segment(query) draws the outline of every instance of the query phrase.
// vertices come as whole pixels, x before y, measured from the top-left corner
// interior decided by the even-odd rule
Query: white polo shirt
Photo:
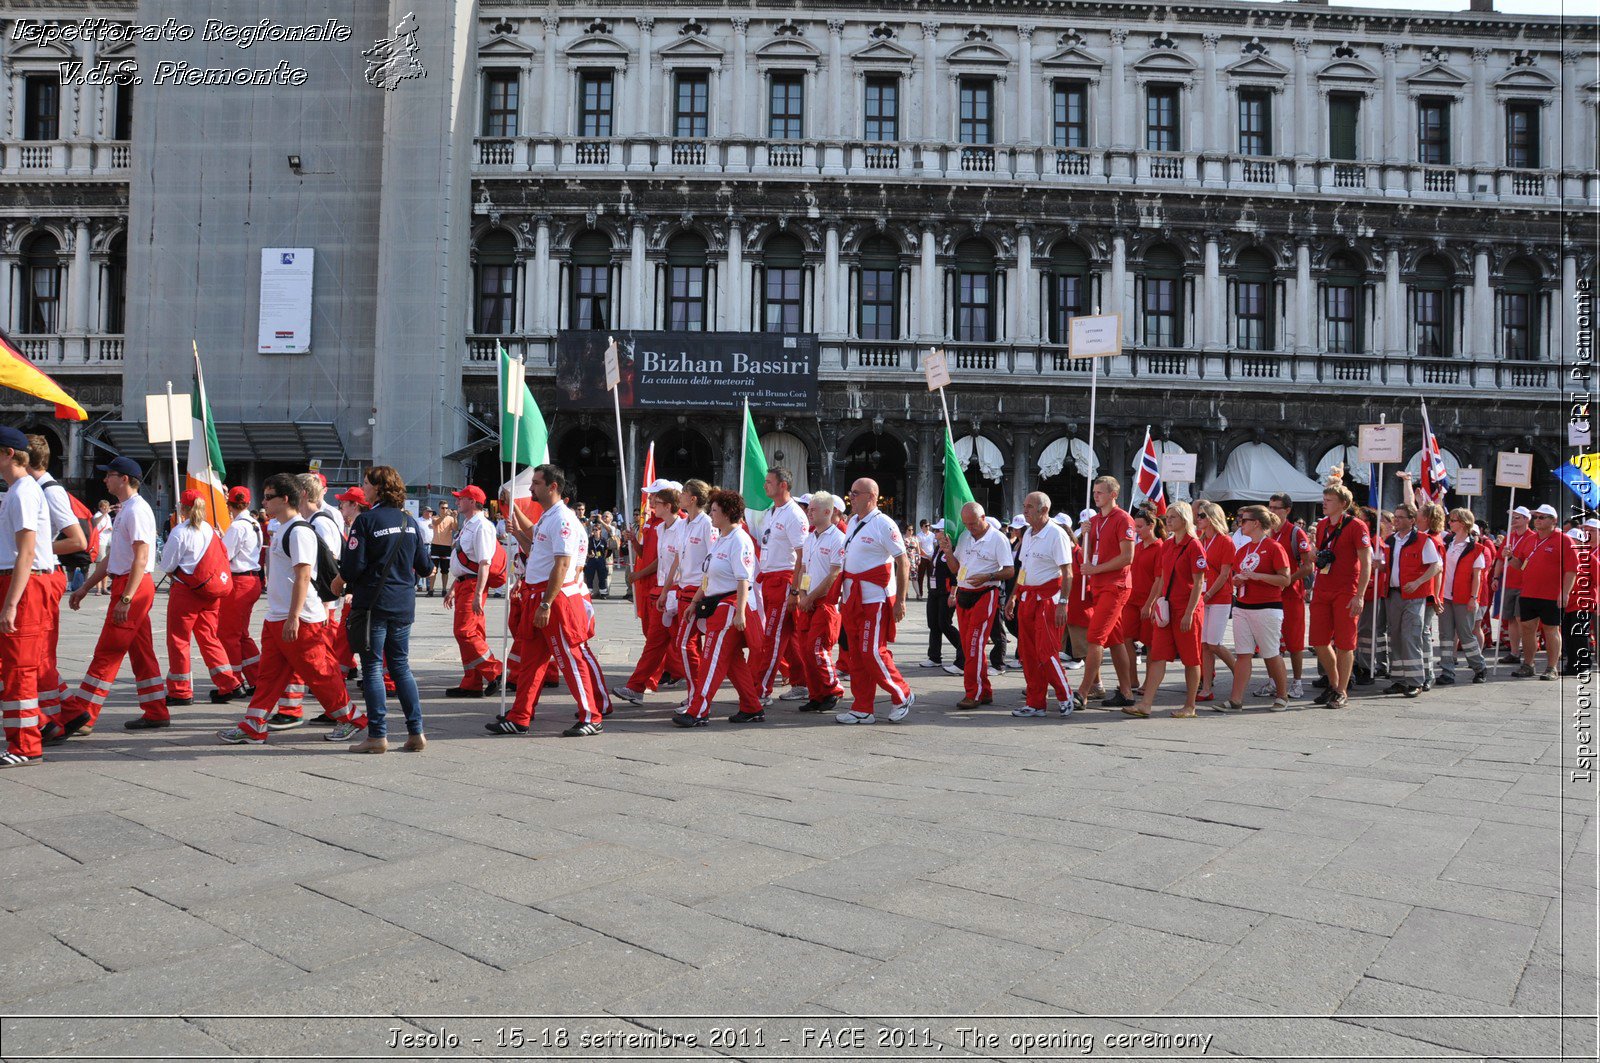
[[[1030,527],[1024,531],[1021,546],[1021,565],[1018,577],[1018,587],[1037,587],[1060,578],[1061,566],[1071,563],[1071,544],[1063,527],[1053,521],[1047,521],[1042,529],[1036,532]]]
[[[736,526],[727,534],[719,537],[709,552],[705,573],[705,595],[710,596],[725,594],[735,591],[740,580],[750,581],[755,577],[755,550],[753,540],[743,528]]]
[[[169,573],[179,570],[186,574],[192,574],[208,548],[215,535],[214,528],[205,521],[196,529],[186,521],[181,521],[166,537],[158,567]]]
[[[280,622],[288,619],[298,565],[309,565],[314,577],[318,559],[317,543],[320,533],[306,534],[306,528],[297,527],[291,522],[280,527],[268,556],[266,579],[266,621]],[[308,587],[304,603],[299,614],[299,621],[306,623],[321,623],[327,620],[327,608],[319,599],[315,587]]]
[[[224,546],[228,554],[231,571],[235,573],[256,572],[260,566],[261,531],[256,521],[242,511],[239,516],[233,518],[223,536]]]
[[[568,566],[563,587],[577,585],[582,579],[582,560],[586,552],[586,538],[579,519],[563,501],[544,512],[534,529],[531,544],[525,565],[529,584],[547,584],[558,556],[573,558]]]
[[[48,572],[55,568],[52,544],[50,511],[42,489],[32,477],[25,474],[7,489],[0,505],[0,570],[19,568],[16,535],[29,529],[36,533],[33,559],[24,559],[22,567],[28,567],[35,572]]]
[[[126,501],[122,502],[113,523],[108,552],[108,573],[113,576],[128,575],[133,565],[135,544],[142,542],[149,545],[153,560],[156,536],[156,523],[152,509],[140,495],[135,494]]]
[[[702,512],[695,518],[678,522],[682,529],[679,535],[677,585],[683,587],[699,587],[705,572],[707,559],[717,539],[717,533],[706,513]]]
[[[774,505],[765,518],[762,527],[762,546],[759,568],[761,574],[776,572],[792,572],[799,557],[808,532],[808,521],[803,509],[792,500],[782,506]]]
[[[954,552],[958,567],[958,587],[964,589],[986,588],[996,586],[992,581],[982,584],[974,582],[973,577],[995,574],[1013,565],[1013,558],[1010,542],[1004,534],[990,528],[980,538],[967,531],[956,544]]]
[[[465,577],[476,578],[476,572],[463,564],[457,555],[458,551],[479,566],[493,560],[496,541],[495,527],[479,512],[462,524],[454,545],[456,549],[451,552],[450,573],[455,578]]]
[[[879,568],[906,554],[906,550],[900,530],[893,520],[876,508],[864,517],[852,516],[845,531],[846,546],[843,569],[845,577]],[[887,588],[864,582],[860,591],[860,600],[866,604],[882,603],[898,589],[896,575],[892,567]]]
[[[59,567],[60,559],[54,552],[53,543],[66,529],[78,523],[78,519],[72,508],[71,501],[65,488],[50,474],[46,472],[34,480],[40,487],[47,504],[50,518],[50,532],[48,538],[51,544],[49,568]]]
[[[835,525],[830,523],[824,528],[808,535],[803,548],[803,560],[801,580],[798,589],[803,593],[809,592],[821,585],[831,571],[842,567],[845,537],[843,532]]]

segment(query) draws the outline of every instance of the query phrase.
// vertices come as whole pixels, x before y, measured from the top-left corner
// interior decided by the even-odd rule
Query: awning
[[[1367,486],[1370,480],[1370,466],[1360,460],[1358,447],[1349,445],[1339,445],[1329,450],[1317,464],[1316,471],[1319,480],[1325,481],[1334,465],[1343,463],[1344,482]]]
[[[969,468],[975,456],[981,475],[992,482],[998,482],[1003,478],[1004,462],[1002,453],[997,445],[986,437],[968,435],[956,440],[954,445],[957,458],[963,469]]]
[[[1316,502],[1322,499],[1323,487],[1297,470],[1272,447],[1263,443],[1245,443],[1235,448],[1229,456],[1222,474],[1207,482],[1202,493],[1210,500],[1241,500],[1260,502],[1279,492],[1288,493],[1294,502]]]
[[[446,461],[464,461],[475,457],[482,452],[495,448],[499,442],[499,436],[485,436],[473,441],[458,449],[448,453],[444,456]]]
[[[347,454],[335,424],[327,422],[218,422],[215,426],[224,462],[264,461],[288,464],[302,464],[318,458],[326,465],[341,465]],[[150,445],[145,422],[105,421],[99,427],[99,437],[91,440],[102,448],[147,464],[171,456],[167,444]],[[187,453],[187,443],[180,445],[180,455]]]
[[[1059,474],[1070,458],[1079,475],[1091,479],[1099,474],[1100,462],[1084,440],[1064,437],[1050,443],[1040,455],[1038,461],[1039,470],[1043,477],[1050,478]]]

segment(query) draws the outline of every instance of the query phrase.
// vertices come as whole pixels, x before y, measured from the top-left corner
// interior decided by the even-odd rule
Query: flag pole
[[[225,494],[222,499],[217,498],[217,482],[220,478],[212,464],[210,443],[211,427],[211,412],[203,378],[203,372],[196,339],[192,338],[192,344],[196,373],[196,386],[199,393],[199,402],[202,413],[202,442],[205,455],[208,478],[207,489],[208,516],[214,527],[218,526],[219,516],[217,508],[225,502]]]
[[[169,437],[173,473],[174,477],[172,502],[173,506],[173,528],[180,519],[179,508],[179,498],[181,494],[181,483],[177,450],[175,397],[172,383],[169,379],[166,383]]]
[[[1378,655],[1377,640],[1379,601],[1387,597],[1387,584],[1378,584],[1374,589],[1374,599],[1372,613],[1371,648],[1370,672],[1376,675]],[[1372,494],[1373,501],[1372,508],[1381,527],[1382,500],[1385,465],[1381,461],[1376,464],[1376,474]],[[1387,580],[1389,567],[1393,560],[1386,558],[1384,576]],[[1373,538],[1380,538],[1381,534],[1378,528],[1370,529]],[[1380,424],[1387,424],[1387,413],[1380,415]],[[1377,573],[1373,573],[1370,582],[1378,579]]]
[[[1500,617],[1492,618],[1491,627],[1491,639],[1494,651],[1494,660],[1492,666],[1494,674],[1498,679],[1499,659],[1499,642],[1501,634],[1506,631],[1507,619],[1504,614],[1504,592],[1502,579],[1502,590],[1500,596]],[[1510,550],[1510,525],[1516,506],[1515,498],[1517,487],[1513,485],[1509,488],[1510,492],[1507,511],[1507,549]],[[1512,451],[1520,455],[1520,445]],[[1509,556],[1504,563],[1509,571]]]
[[[509,505],[505,516],[508,532],[512,525],[512,511],[516,506],[516,487],[515,483],[520,424],[522,413],[522,386],[511,388],[504,378],[507,374],[504,364],[504,352],[497,340],[497,346],[500,350],[502,367],[497,377],[501,377],[502,411],[512,414],[512,444],[510,460]],[[507,663],[509,659],[510,625],[511,605],[517,589],[515,577],[515,566],[511,564],[505,600],[501,661]],[[504,718],[507,682],[503,674],[499,694],[499,716]],[[519,358],[516,364],[522,369],[523,364]],[[522,374],[514,374],[520,380]]]
[[[626,455],[620,407],[620,386],[612,389],[614,404],[618,444],[620,503],[624,506],[628,505],[630,492],[626,464]],[[620,512],[625,515],[628,510],[624,509]]]
[[[738,490],[742,494],[744,487],[744,480],[746,457],[748,441],[748,429],[750,421],[748,395],[743,398],[743,416],[741,424],[741,437],[739,467]]]

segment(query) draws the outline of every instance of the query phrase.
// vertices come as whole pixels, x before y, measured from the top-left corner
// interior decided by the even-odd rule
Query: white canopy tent
[[[1214,500],[1235,499],[1255,501],[1265,500],[1275,493],[1286,492],[1294,502],[1316,502],[1322,499],[1323,486],[1299,472],[1272,447],[1264,443],[1245,443],[1235,448],[1229,456],[1222,474],[1205,483],[1203,497]]]
[[[1059,475],[1070,458],[1078,474],[1088,479],[1099,475],[1100,465],[1098,457],[1084,440],[1064,437],[1051,442],[1041,453],[1038,460],[1038,469],[1043,478],[1049,478]]]
[[[1369,485],[1371,470],[1369,464],[1361,461],[1358,448],[1352,445],[1339,445],[1326,452],[1316,466],[1317,479],[1325,483],[1334,465],[1342,463],[1344,468],[1344,478],[1346,482],[1361,485]]]
[[[968,435],[955,441],[956,456],[963,469],[970,468],[975,456],[981,476],[993,482],[999,482],[1004,474],[1004,457],[998,446],[986,437]]]
[[[810,493],[808,466],[808,449],[804,441],[789,432],[771,432],[761,436],[761,446],[769,468],[780,466],[787,468],[793,476],[792,491],[796,497]]]

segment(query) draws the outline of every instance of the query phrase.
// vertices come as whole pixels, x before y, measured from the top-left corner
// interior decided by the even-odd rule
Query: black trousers
[[[928,659],[942,663],[943,640],[948,639],[955,652],[954,665],[962,668],[965,662],[959,634],[953,622],[954,610],[949,604],[947,594],[930,588],[926,598],[926,614],[929,631]]]
[[[1569,611],[1563,613],[1563,647],[1564,669],[1570,673],[1594,667],[1594,615],[1587,611]]]

